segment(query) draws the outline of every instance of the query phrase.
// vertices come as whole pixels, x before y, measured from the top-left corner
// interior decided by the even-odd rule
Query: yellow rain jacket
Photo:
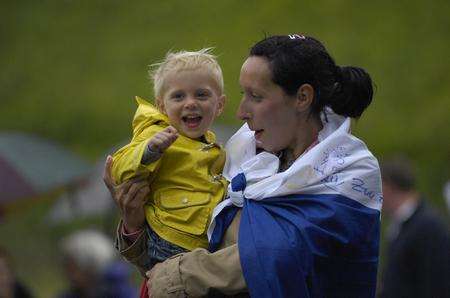
[[[160,112],[151,104],[137,96],[138,107],[133,122],[133,140],[114,154],[113,159],[112,175],[117,183],[121,183],[133,177],[142,176],[149,178],[151,192],[145,207],[146,218],[149,225],[159,236],[168,241],[189,250],[199,247],[207,248],[208,244],[206,233],[214,207],[222,200],[228,183],[221,175],[225,160],[225,151],[215,143],[215,135],[209,131],[204,136],[206,143],[180,135],[174,143],[165,151],[160,159],[147,165],[140,164],[148,140],[169,125],[168,117]]]

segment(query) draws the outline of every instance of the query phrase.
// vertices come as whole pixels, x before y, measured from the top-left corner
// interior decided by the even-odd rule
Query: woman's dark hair
[[[319,114],[325,106],[331,107],[335,113],[348,117],[357,118],[361,116],[364,110],[368,107],[372,100],[373,92],[372,81],[368,73],[363,68],[348,66],[338,66],[320,41],[312,37],[295,34],[291,35],[267,37],[253,46],[250,51],[250,56],[258,56],[266,58],[269,62],[272,73],[272,81],[278,85],[289,95],[295,95],[302,84],[310,84],[314,89],[315,96],[312,105],[312,113]]]

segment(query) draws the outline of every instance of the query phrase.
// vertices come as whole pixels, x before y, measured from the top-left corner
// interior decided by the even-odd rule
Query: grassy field
[[[365,114],[354,126],[355,134],[362,138],[378,158],[403,151],[417,162],[421,188],[435,204],[442,207],[441,191],[443,183],[450,178],[450,57],[447,52],[450,47],[450,2],[445,0],[423,1],[360,1],[354,0],[332,1],[319,0],[313,1],[237,1],[126,1],[25,0],[21,1],[0,1],[0,130],[14,130],[34,133],[61,143],[89,160],[94,161],[106,150],[129,136],[131,119],[135,108],[134,95],[152,98],[151,88],[147,76],[148,65],[161,59],[168,50],[191,49],[214,46],[223,67],[228,100],[225,114],[218,120],[223,123],[237,124],[234,114],[240,97],[237,81],[240,67],[251,45],[267,34],[305,33],[322,39],[339,64],[361,66],[368,70],[377,86],[375,99]],[[63,284],[55,255],[57,240],[69,231],[81,227],[103,225],[105,218],[86,220],[59,227],[50,227],[42,221],[51,200],[42,200],[21,212],[10,215],[0,225],[1,244],[11,249],[16,259],[18,272],[36,291],[39,297],[51,297]]]

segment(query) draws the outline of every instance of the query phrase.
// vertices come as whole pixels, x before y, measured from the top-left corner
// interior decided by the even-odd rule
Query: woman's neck
[[[288,147],[281,152],[280,159],[280,171],[283,171],[290,167],[303,153],[317,141],[318,133],[323,127],[320,118],[311,117],[301,125],[299,125],[298,134],[295,138],[293,143]]]

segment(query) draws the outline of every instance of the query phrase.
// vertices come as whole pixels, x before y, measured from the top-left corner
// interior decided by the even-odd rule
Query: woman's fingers
[[[132,180],[129,180],[115,187],[116,191],[115,201],[120,205],[118,206],[123,206],[125,201],[127,200],[127,197],[129,190],[133,184]]]
[[[148,184],[141,188],[140,188],[136,195],[136,201],[145,202],[150,192],[150,186]]]
[[[121,195],[123,194],[127,194],[130,192],[130,188],[135,184],[138,184],[142,182],[148,183],[146,182],[146,178],[142,177],[136,177],[131,179],[130,179],[123,183],[119,185],[115,186],[116,192]]]
[[[124,225],[129,231],[135,231],[141,228],[145,222],[145,216],[144,205],[150,191],[149,183],[145,177],[139,177],[133,178],[121,184],[117,185],[115,183],[111,173],[113,160],[111,156],[108,156],[106,160],[103,176],[104,183],[106,185],[120,210]]]
[[[145,214],[144,205],[148,196],[150,189],[147,181],[141,181],[136,182],[132,183],[127,192],[120,196],[120,200],[118,203],[122,213],[122,217],[125,227],[129,232],[133,232],[138,230],[142,228],[145,223]]]
[[[153,269],[146,272],[146,276],[148,280],[147,281],[147,289],[149,298],[152,298],[151,284],[152,280],[152,276],[153,270],[158,264],[157,264],[152,268]]]
[[[103,180],[105,184],[113,196],[114,196],[114,190],[115,184],[112,178],[112,177],[111,173],[113,160],[111,156],[109,155],[108,155],[106,160],[103,175]]]
[[[148,194],[149,186],[147,181],[142,181],[136,182],[131,184],[127,193],[126,196],[124,204],[128,207],[135,208],[135,207],[142,206],[144,201],[145,195]]]

